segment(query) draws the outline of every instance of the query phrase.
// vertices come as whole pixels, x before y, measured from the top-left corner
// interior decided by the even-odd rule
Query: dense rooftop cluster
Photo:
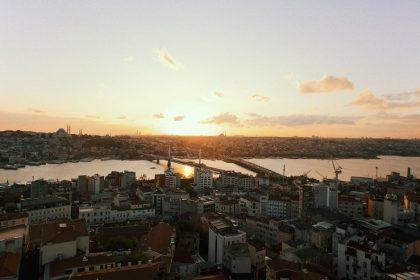
[[[396,279],[400,277],[419,276],[420,262],[420,182],[409,171],[404,175],[394,172],[385,178],[373,178],[353,177],[349,183],[335,179],[320,181],[303,176],[291,177],[257,175],[253,176],[227,171],[216,174],[202,165],[195,166],[193,178],[184,178],[168,165],[167,171],[148,180],[131,171],[115,172],[105,175],[81,175],[71,180],[57,181],[35,180],[27,184],[0,185],[0,276],[10,279],[255,279]]]
[[[54,133],[42,133],[15,131],[8,131],[0,132],[0,167],[13,169],[29,165],[38,165],[48,163],[59,163],[69,161],[87,161],[95,158],[134,159],[145,159],[147,154],[165,155],[169,144],[171,145],[174,156],[182,158],[197,158],[198,149],[202,149],[202,156],[207,158],[244,157],[273,157],[306,158],[374,158],[380,155],[420,156],[420,140],[416,139],[409,140],[405,139],[379,139],[365,138],[357,139],[345,138],[339,139],[314,137],[306,138],[297,137],[287,138],[277,137],[201,136],[138,136],[134,137],[124,136],[97,136],[68,134],[61,129]]]

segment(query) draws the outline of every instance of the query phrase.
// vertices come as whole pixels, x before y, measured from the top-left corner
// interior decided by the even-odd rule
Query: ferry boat
[[[16,170],[19,168],[15,165],[11,165],[7,164],[8,165],[4,165],[3,168],[3,169],[10,170]]]

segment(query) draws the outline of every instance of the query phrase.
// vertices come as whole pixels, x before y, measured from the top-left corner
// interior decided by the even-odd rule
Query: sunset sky
[[[212,1],[35,1],[2,0],[0,4],[0,130],[14,129],[41,131],[54,131],[70,123],[75,134],[81,128],[85,133],[106,134],[133,134],[138,130],[145,134],[217,135],[225,130],[228,135],[271,136],[393,137],[411,138],[420,136],[420,1],[411,0],[401,1]]]

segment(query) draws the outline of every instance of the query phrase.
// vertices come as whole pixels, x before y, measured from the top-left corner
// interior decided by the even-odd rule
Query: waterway
[[[57,164],[49,164],[38,166],[29,166],[16,170],[8,170],[0,169],[0,182],[19,183],[25,183],[34,179],[41,179],[60,180],[76,178],[80,175],[91,175],[95,174],[106,175],[113,171],[122,171],[126,170],[135,171],[138,177],[145,174],[148,179],[154,178],[155,174],[162,174],[166,167],[166,161],[161,160],[159,164],[144,160],[110,160],[106,161],[96,160],[89,162],[84,162]],[[376,177],[376,167],[378,167],[378,176],[385,176],[394,170],[405,176],[407,172],[407,167],[411,167],[412,172],[415,176],[420,177],[420,157],[407,157],[385,156],[378,159],[344,159],[336,161],[343,169],[340,179],[348,181],[353,176]],[[283,166],[285,166],[285,173],[287,176],[294,175],[300,175],[308,172],[308,176],[313,178],[322,179],[322,177],[333,178],[334,174],[331,162],[327,160],[313,159],[282,159],[267,158],[263,159],[246,159],[250,161],[279,173],[283,173]],[[256,174],[234,164],[225,162],[220,160],[213,160],[203,159],[202,162],[207,165],[225,170],[230,170],[252,175]],[[193,176],[193,168],[191,167],[173,163],[172,166],[176,171],[181,173],[185,177],[189,177]]]

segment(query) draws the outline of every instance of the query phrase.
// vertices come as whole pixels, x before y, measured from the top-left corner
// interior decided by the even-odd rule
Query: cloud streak
[[[307,94],[310,93],[326,93],[331,92],[350,91],[354,89],[353,82],[349,81],[347,77],[324,76],[324,77],[318,80],[314,80],[302,81],[298,82],[297,89],[299,92]]]
[[[271,99],[269,97],[258,93],[254,94],[251,96],[251,100],[252,99],[256,101],[263,102],[267,102]]]
[[[183,67],[182,66],[179,62],[178,63],[175,59],[166,49],[162,48],[161,49],[157,49],[153,50],[153,53],[157,55],[157,57],[162,64],[172,69],[177,70]]]
[[[162,113],[156,113],[158,114],[154,114],[153,117],[158,119],[162,119],[165,118],[164,114]]]
[[[234,114],[227,112],[225,113],[224,113],[214,116],[203,121],[200,122],[203,124],[214,124],[221,125],[225,124],[234,125],[239,125],[240,123],[238,117]]]
[[[282,115],[276,116],[266,116],[254,113],[248,114],[249,118],[241,120],[234,114],[226,112],[222,114],[214,116],[203,121],[200,122],[203,124],[211,124],[222,125],[226,124],[241,127],[294,127],[299,126],[322,125],[354,125],[357,119],[361,119],[361,117],[349,116],[337,116],[325,115],[309,114],[311,115],[303,114]]]
[[[356,98],[347,105],[350,106],[356,106],[361,108],[365,110],[382,110],[405,109],[419,107],[420,103],[419,97],[420,95],[420,91],[408,92],[386,95],[382,97],[379,97],[373,94],[370,90],[366,89],[358,94]]]
[[[36,114],[45,114],[46,112],[42,110],[34,108],[28,108],[28,111]]]
[[[86,118],[93,119],[100,119],[100,116],[98,115],[85,115]]]
[[[340,116],[320,115],[312,114],[314,115],[298,114],[287,115],[277,116],[266,116],[255,114],[251,114],[252,118],[248,119],[244,121],[247,125],[254,126],[297,126],[320,125],[353,125],[359,117]]]

